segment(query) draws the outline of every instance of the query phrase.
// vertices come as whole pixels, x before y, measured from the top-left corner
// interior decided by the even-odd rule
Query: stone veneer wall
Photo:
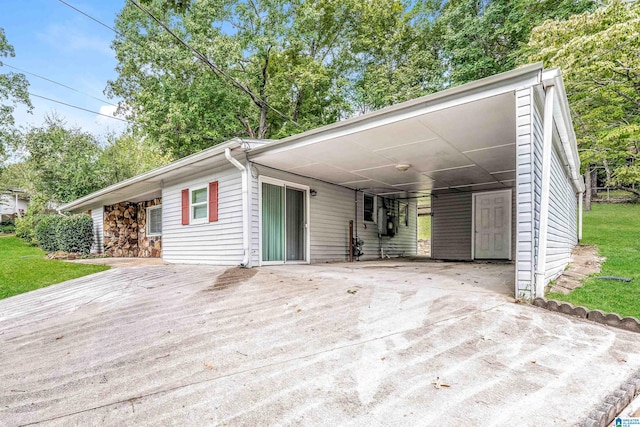
[[[152,200],[138,203],[137,205],[138,239],[138,257],[147,257],[160,258],[162,254],[162,236],[147,236],[146,231],[146,225],[147,207],[159,205],[161,204],[161,198],[157,198]]]
[[[107,256],[116,257],[161,257],[161,236],[146,236],[146,207],[161,204],[161,198],[151,200],[137,203],[129,202],[122,202],[104,207],[104,252]]]

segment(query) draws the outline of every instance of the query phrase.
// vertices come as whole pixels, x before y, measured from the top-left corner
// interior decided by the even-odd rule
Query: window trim
[[[204,224],[209,223],[209,192],[208,185],[204,185],[206,186],[190,188],[189,191],[189,216],[190,224],[196,225],[197,224]],[[200,190],[205,190],[206,200],[203,202],[193,203],[193,193]],[[206,211],[204,217],[200,218],[194,218],[194,206],[200,206],[205,205]]]
[[[146,208],[146,218],[145,231],[147,236],[162,236],[162,205],[160,204],[158,205],[150,206]],[[159,209],[161,213],[160,222],[160,227],[161,231],[158,233],[152,233],[150,230],[151,221],[151,217],[150,212],[153,210],[157,210]]]
[[[363,220],[364,222],[377,224],[377,196],[372,194],[367,193],[363,193],[362,214]],[[367,197],[371,197],[373,201],[372,212],[372,219],[370,220],[366,219],[365,216],[365,198]]]

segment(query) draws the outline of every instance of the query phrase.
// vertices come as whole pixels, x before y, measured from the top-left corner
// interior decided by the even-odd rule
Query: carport
[[[495,259],[516,261],[515,296],[527,298],[542,294],[545,284],[561,273],[580,234],[579,196],[584,190],[580,175],[576,143],[561,75],[558,70],[544,70],[541,63],[521,68],[297,135],[251,150],[248,155],[253,163],[334,184],[367,194],[398,199],[431,198],[433,216],[432,229],[432,256],[439,259],[462,260]]]

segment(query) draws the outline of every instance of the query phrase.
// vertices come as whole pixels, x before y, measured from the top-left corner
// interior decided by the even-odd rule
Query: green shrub
[[[50,214],[48,215],[42,215],[34,229],[34,235],[35,239],[42,249],[48,252],[53,252],[59,249],[58,238],[58,228],[60,223],[65,220],[65,217],[55,214]]]
[[[0,225],[0,233],[9,234],[15,233],[16,228],[15,225],[10,225]]]
[[[35,243],[34,229],[37,223],[37,215],[26,215],[16,219],[15,224],[15,230],[16,236],[28,243]]]
[[[14,226],[15,226],[15,219],[9,216],[4,217],[4,215],[2,215],[3,219],[0,220],[0,227],[9,226],[9,225]]]
[[[92,218],[86,214],[78,214],[65,217],[59,223],[56,228],[57,242],[58,249],[68,252],[73,252],[85,254],[89,254],[93,241],[93,225]]]

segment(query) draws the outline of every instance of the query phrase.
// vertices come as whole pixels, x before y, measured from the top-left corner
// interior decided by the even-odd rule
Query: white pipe
[[[583,197],[584,193],[578,193],[578,199],[579,197],[578,206],[579,206],[578,213],[578,241],[582,241],[583,216]]]
[[[244,267],[249,267],[250,258],[249,237],[249,220],[248,197],[248,179],[247,168],[232,156],[230,148],[225,148],[225,158],[238,169],[241,171],[242,179],[242,199],[243,221],[243,248],[244,254],[241,266]]]
[[[543,124],[543,146],[541,196],[541,209],[537,264],[535,276],[535,297],[544,297],[545,281],[546,253],[547,251],[547,237],[549,217],[550,189],[551,167],[551,155],[553,140],[553,116],[555,89],[555,86],[548,86],[545,90],[545,98]]]

